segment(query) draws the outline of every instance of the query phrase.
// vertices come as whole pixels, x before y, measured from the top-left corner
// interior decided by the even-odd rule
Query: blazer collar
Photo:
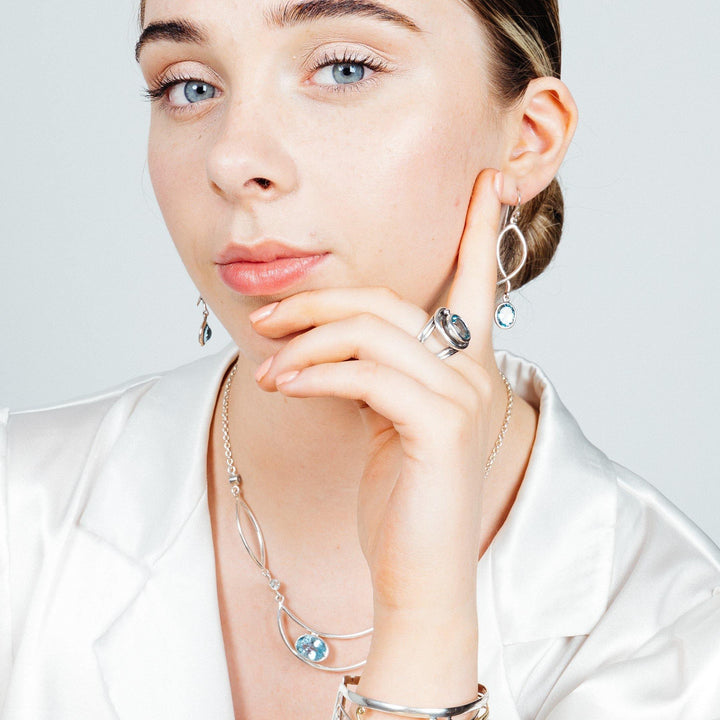
[[[218,353],[189,364],[137,386],[130,398],[121,397],[122,406],[114,409],[121,416],[115,420],[122,430],[104,462],[82,515],[80,524],[118,548],[126,555],[152,567],[172,543],[185,521],[206,493],[206,470],[209,430],[219,385],[228,368],[237,356],[238,349],[230,344]]]
[[[589,633],[606,608],[611,580],[617,497],[616,475],[611,461],[585,438],[576,422],[559,398],[551,383],[538,367],[506,352],[498,352],[496,356],[500,367],[517,393],[539,410],[539,423],[526,475],[506,520],[489,548],[495,610],[503,643],[508,644],[551,637],[583,635]]]

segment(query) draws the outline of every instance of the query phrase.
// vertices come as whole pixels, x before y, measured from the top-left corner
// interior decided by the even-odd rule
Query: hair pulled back
[[[478,14],[484,27],[489,45],[490,80],[492,92],[501,109],[509,109],[521,100],[530,82],[539,77],[561,77],[561,35],[557,0],[462,0],[466,5]],[[519,224],[528,242],[528,259],[522,271],[513,281],[513,287],[520,287],[538,276],[549,264],[560,242],[564,217],[564,204],[562,192],[556,178],[552,183],[535,197],[522,206]],[[520,253],[516,243],[504,243],[501,249],[501,261],[508,272],[518,264]]]
[[[561,36],[559,18],[558,0],[461,0],[478,15],[484,27],[489,45],[490,79],[493,96],[501,109],[509,109],[521,100],[529,84],[533,79],[546,76],[561,78]],[[522,286],[538,276],[549,264],[560,242],[564,218],[564,204],[562,192],[556,178],[552,183],[535,197],[522,206],[520,224],[528,244],[528,259],[523,269],[513,282],[515,288]],[[517,266],[519,259],[519,250],[516,243],[506,243],[501,249],[503,266],[509,270]],[[140,23],[144,22],[145,0],[140,1]]]

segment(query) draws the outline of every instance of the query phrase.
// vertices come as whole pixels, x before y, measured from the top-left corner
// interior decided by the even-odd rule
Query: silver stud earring
[[[518,225],[520,215],[521,197],[518,191],[518,203],[512,211],[508,208],[510,216],[499,236],[497,241],[496,254],[498,266],[502,279],[497,282],[498,287],[505,284],[506,288],[501,301],[496,308],[494,317],[496,325],[502,329],[509,329],[513,327],[517,318],[516,309],[510,300],[511,282],[522,270],[526,262],[528,253],[527,241]],[[502,263],[501,252],[502,243],[511,231],[514,234],[522,249],[522,256],[518,265],[512,272],[508,274]]]
[[[198,341],[202,347],[212,338],[212,330],[208,324],[207,320],[209,315],[209,312],[206,304],[202,296],[200,296],[196,306],[203,305],[203,318],[202,323],[198,337]]]

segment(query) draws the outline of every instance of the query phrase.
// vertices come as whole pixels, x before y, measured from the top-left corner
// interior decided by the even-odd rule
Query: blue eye
[[[215,95],[215,88],[207,83],[194,81],[184,84],[184,97],[190,102],[196,102],[207,99],[212,99]]]
[[[364,85],[377,73],[387,69],[387,63],[370,57],[360,56],[353,53],[349,53],[339,57],[328,54],[315,64],[314,82],[328,90],[332,91],[349,89],[353,86]]]
[[[345,84],[359,81],[363,79],[365,74],[365,66],[359,63],[337,63],[332,66],[332,76],[334,80],[340,84]]]
[[[182,82],[177,82],[170,87],[168,91],[168,100],[171,105],[178,106],[193,104],[214,98],[217,93],[216,88],[208,83],[197,80],[189,80]]]
[[[152,102],[161,102],[167,105],[172,110],[186,108],[190,105],[195,104],[218,97],[222,93],[217,87],[205,81],[189,75],[175,73],[171,70],[166,76],[150,84],[152,85],[143,94]]]

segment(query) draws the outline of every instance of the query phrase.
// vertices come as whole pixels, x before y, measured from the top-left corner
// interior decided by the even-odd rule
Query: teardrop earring
[[[497,282],[498,287],[505,284],[506,288],[501,301],[496,308],[494,317],[495,323],[500,329],[509,329],[513,327],[517,318],[517,313],[516,309],[510,300],[510,294],[512,287],[510,281],[520,273],[526,263],[528,252],[527,242],[518,225],[520,215],[521,197],[518,191],[518,201],[497,240],[496,254],[498,266],[502,279]],[[504,239],[510,232],[514,233],[522,248],[522,256],[518,265],[509,275],[504,268],[501,256],[501,247]]]
[[[202,347],[212,338],[212,330],[207,321],[209,313],[207,305],[201,295],[196,306],[203,305],[203,318],[202,323],[198,337],[198,341]]]

